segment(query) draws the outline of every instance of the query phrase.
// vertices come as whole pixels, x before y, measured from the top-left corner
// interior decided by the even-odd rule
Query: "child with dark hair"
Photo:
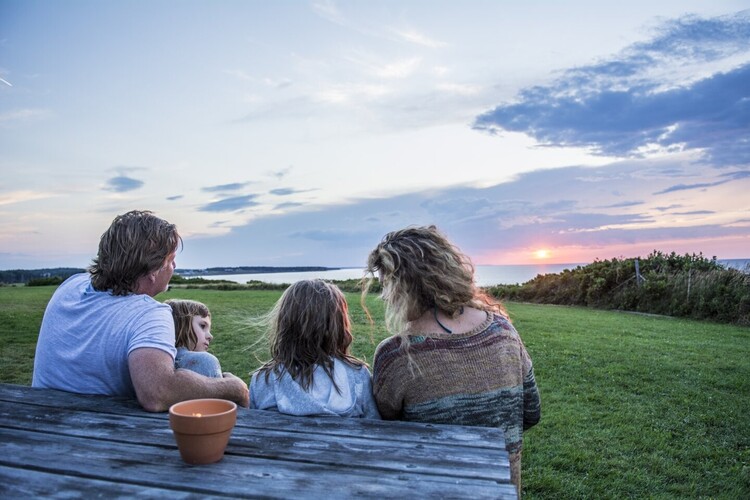
[[[321,280],[304,280],[291,285],[264,319],[272,358],[252,375],[250,385],[250,408],[275,411],[293,415],[332,415],[376,419],[380,418],[372,393],[371,375],[366,363],[350,354],[350,346],[353,340],[346,299],[338,287]]]

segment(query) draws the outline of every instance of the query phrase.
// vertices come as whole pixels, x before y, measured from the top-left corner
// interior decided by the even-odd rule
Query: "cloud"
[[[301,206],[303,206],[303,203],[293,202],[284,202],[286,203],[281,203],[274,206],[275,211],[276,210],[281,210],[289,208],[295,208]]]
[[[611,60],[566,71],[549,86],[535,86],[521,91],[516,102],[500,105],[476,118],[472,127],[494,133],[504,130],[526,133],[545,145],[587,147],[596,154],[623,157],[643,157],[655,152],[672,152],[684,150],[704,151],[706,160],[718,166],[747,165],[750,159],[750,10],[732,16],[706,20],[692,17],[666,23],[651,42],[633,45]],[[738,57],[745,60],[739,64],[735,63]]]
[[[303,192],[300,190],[296,190],[292,188],[276,188],[278,189],[273,189],[269,191],[269,193],[275,195],[280,196],[284,196],[294,194],[299,192]]]
[[[723,179],[715,182],[690,184],[681,184],[669,187],[654,194],[661,194],[678,191],[707,188],[724,184],[734,180],[742,180],[750,177],[750,171],[741,170],[741,171],[730,172],[724,173],[720,175]]]
[[[203,187],[201,191],[208,192],[220,192],[233,191],[241,189],[245,187],[249,183],[245,182],[246,183],[233,183],[211,186]]]
[[[111,191],[119,193],[131,191],[138,189],[144,185],[143,181],[122,175],[121,175],[108,179],[107,186],[103,190]]]
[[[26,122],[43,119],[51,116],[51,112],[46,109],[33,109],[28,108],[24,109],[19,109],[0,113],[0,125],[8,125],[13,123]]]
[[[625,202],[621,202],[609,205],[604,206],[601,208],[625,208],[643,205],[644,201],[623,201]]]
[[[412,30],[395,30],[396,35],[401,39],[410,43],[430,48],[439,48],[447,46],[447,43],[435,40],[422,33]]]
[[[166,198],[169,201],[175,201],[184,198],[184,195],[173,195],[175,196],[170,196]]]
[[[654,203],[674,195],[666,194],[655,197],[651,192],[670,187],[676,176],[692,178],[701,175],[702,167],[676,160],[670,162],[650,160],[620,162],[600,167],[568,167],[530,172],[517,176],[513,181],[488,187],[455,187],[410,193],[386,198],[354,200],[346,204],[318,207],[307,205],[305,209],[255,218],[244,226],[234,227],[230,233],[216,237],[195,239],[186,243],[186,252],[210,257],[216,261],[204,265],[306,265],[359,266],[386,232],[412,225],[435,224],[479,263],[488,263],[507,254],[517,254],[519,248],[534,248],[541,244],[554,248],[562,246],[604,248],[608,245],[630,245],[653,241],[746,237],[747,225],[733,223],[748,212],[740,202],[737,214],[726,214],[722,199],[710,190],[723,188],[717,184],[700,197],[662,205]],[[657,216],[680,208],[679,220]],[[710,225],[701,222],[706,214],[719,219]],[[723,178],[723,172],[714,171],[714,177],[707,177],[708,182]],[[601,258],[617,257],[604,253]],[[696,245],[696,251],[706,249]]]
[[[285,177],[291,172],[293,168],[292,166],[290,166],[270,172],[270,175],[278,179],[281,179]]]
[[[346,19],[332,0],[323,0],[312,3],[312,10],[321,17],[329,21],[342,26],[348,24]]]
[[[678,191],[697,189],[701,189],[709,187],[716,186],[723,184],[729,181],[717,181],[719,182],[707,183],[699,183],[688,185],[682,184],[671,186],[663,190],[659,191],[653,194],[663,194]]]
[[[339,243],[360,239],[364,233],[360,231],[340,230],[326,229],[328,230],[319,230],[303,231],[290,233],[289,237],[309,240],[321,242],[328,242]]]
[[[681,212],[674,212],[674,215],[711,215],[716,213],[715,211],[707,210],[695,210],[697,211]]]
[[[421,62],[421,59],[417,57],[412,57],[414,58],[405,59],[382,66],[375,71],[376,76],[386,79],[400,79],[408,77],[414,73],[418,68]],[[383,93],[380,87],[375,87],[377,90],[374,95],[380,95]]]
[[[227,212],[240,210],[259,205],[259,202],[254,201],[257,196],[253,194],[251,195],[246,195],[227,198],[209,203],[199,208],[200,211],[209,212]]]
[[[55,196],[54,194],[45,192],[26,190],[21,190],[19,191],[14,191],[6,193],[0,193],[0,206],[8,205],[49,198]]]

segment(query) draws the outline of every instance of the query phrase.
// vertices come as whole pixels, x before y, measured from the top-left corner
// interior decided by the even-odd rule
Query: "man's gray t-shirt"
[[[49,302],[44,315],[36,349],[32,386],[57,389],[76,393],[134,397],[135,393],[128,367],[128,355],[137,348],[155,348],[169,353],[174,360],[176,351],[174,323],[170,307],[142,294],[133,294],[126,296],[115,296],[107,291],[98,291],[93,288],[88,274],[78,274],[65,281],[56,291]]]

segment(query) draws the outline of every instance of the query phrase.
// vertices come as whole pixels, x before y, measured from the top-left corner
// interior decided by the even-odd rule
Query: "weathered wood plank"
[[[334,436],[323,434],[290,433],[273,429],[253,429],[249,432],[234,431],[228,447],[229,452],[251,456],[321,463],[330,465],[345,464],[399,471],[424,472],[449,476],[485,478],[509,480],[510,474],[507,466],[508,458],[506,451],[493,449],[478,451],[474,448],[461,444],[451,445],[390,440],[388,436]],[[19,412],[19,405],[0,400],[0,426],[9,429],[32,429],[57,435],[78,436],[111,441],[115,445],[120,442],[147,444],[175,447],[175,442],[166,419],[142,418],[138,416],[97,413],[84,413],[64,408],[51,408],[25,404]],[[450,464],[443,459],[447,454],[451,457]]]
[[[376,421],[361,419],[344,419],[333,417],[295,417],[272,412],[242,409],[238,410],[238,425],[261,429],[272,428],[281,431],[308,434],[328,434],[334,436],[360,436],[365,438],[374,434],[379,435],[387,434],[392,440],[402,440],[409,443],[417,441],[423,444],[434,442],[442,444],[453,442],[474,447],[506,450],[502,431],[494,428],[456,426],[409,422]],[[143,411],[135,400],[128,399],[74,394],[45,389],[35,389],[25,386],[0,384],[0,401],[6,401],[58,408],[64,407],[72,410],[97,412],[139,416],[145,418],[167,418],[166,413],[156,414]]]
[[[43,472],[34,470],[0,466],[0,497],[5,498],[83,498],[87,499],[96,498],[132,498],[136,496],[143,498],[166,498],[182,500],[204,499],[206,495],[171,489],[158,488],[85,478],[75,475],[65,475]]]
[[[137,445],[24,430],[1,428],[0,433],[0,465],[14,468],[67,476],[78,475],[88,480],[129,483],[140,487],[185,490],[198,494],[210,495],[218,492],[238,498],[264,496],[275,498],[296,496],[338,498],[392,496],[398,492],[414,497],[493,498],[515,498],[515,491],[510,484],[490,480],[472,479],[421,473],[387,471],[380,469],[339,464],[335,466],[324,464],[295,462],[246,456],[228,453],[220,463],[197,467],[188,466],[181,461],[173,447],[154,445]]]

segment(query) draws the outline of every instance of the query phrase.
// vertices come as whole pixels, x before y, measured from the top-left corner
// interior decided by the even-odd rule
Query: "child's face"
[[[194,351],[207,351],[210,343],[213,337],[210,332],[211,326],[211,317],[203,317],[199,315],[195,315],[192,319],[192,326],[196,336],[196,345],[191,349]]]

